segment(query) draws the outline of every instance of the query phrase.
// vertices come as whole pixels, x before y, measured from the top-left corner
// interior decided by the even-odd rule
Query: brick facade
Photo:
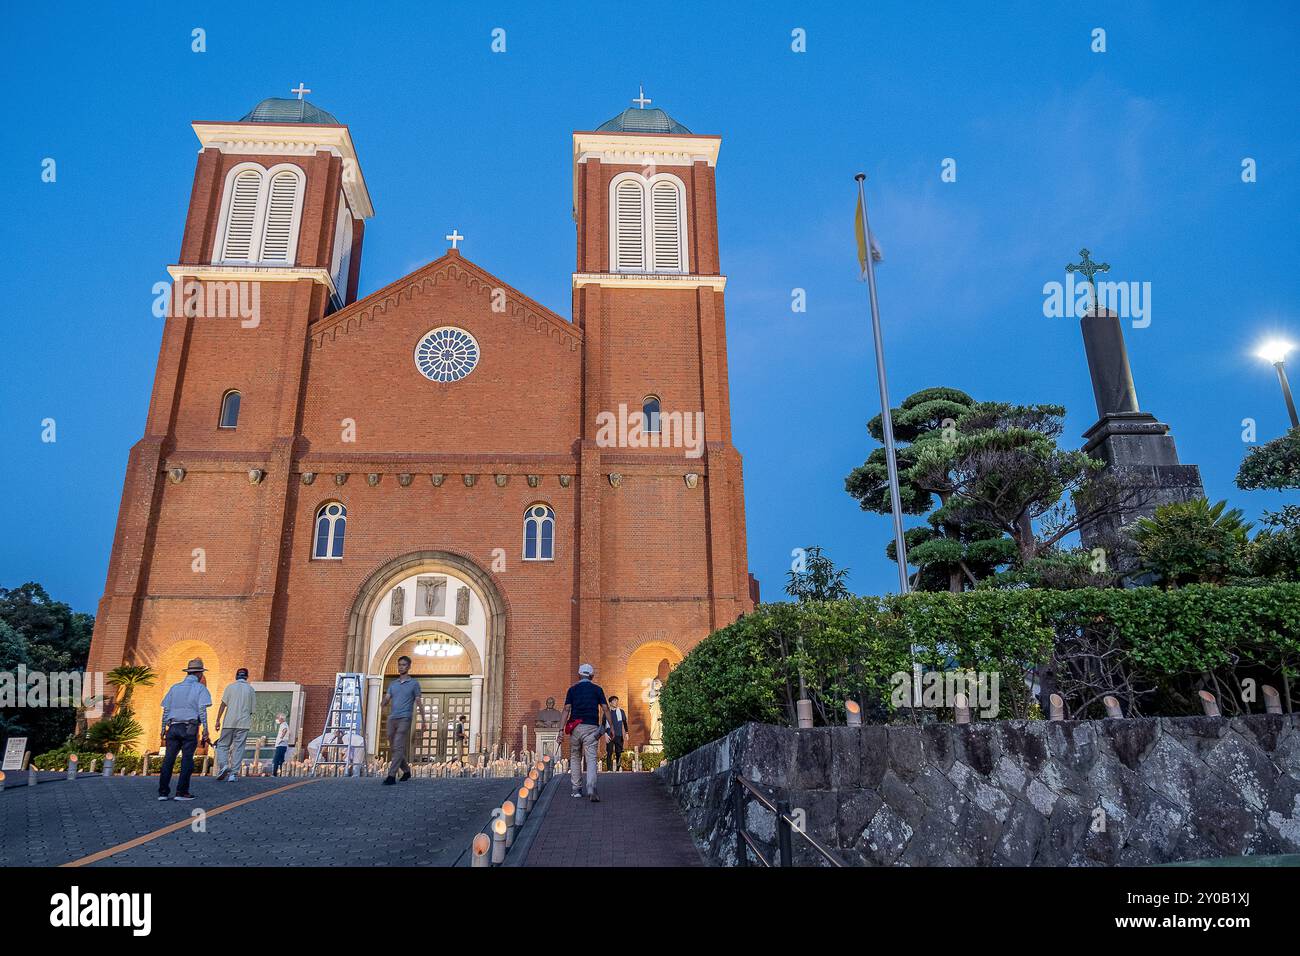
[[[408,555],[443,554],[432,570],[465,568],[485,608],[496,608],[501,672],[487,677],[483,744],[514,749],[548,696],[562,697],[580,661],[591,661],[608,693],[618,693],[631,711],[633,742],[645,742],[650,728],[642,691],[660,659],[673,664],[701,638],[753,607],[746,554],[741,458],[731,443],[723,299],[720,284],[693,281],[662,289],[600,280],[575,286],[571,323],[453,252],[357,301],[364,221],[358,217],[341,309],[318,279],[306,274],[266,280],[254,267],[228,277],[258,284],[258,319],[168,316],[144,436],[131,450],[105,591],[98,610],[90,667],[104,671],[126,661],[160,668],[159,687],[136,692],[148,746],[156,739],[157,702],[189,656],[204,656],[214,697],[243,665],[255,680],[295,681],[307,689],[304,741],[319,733],[335,675],[354,653],[369,672],[382,672],[386,663],[365,660],[369,616],[388,613],[386,595]],[[329,270],[344,160],[327,150],[299,156],[209,147],[200,152],[176,277],[208,285],[227,172],[239,162],[296,163],[307,175],[295,266]],[[659,395],[664,412],[704,413],[706,443],[699,458],[680,448],[602,447],[596,419],[624,404],[636,412],[647,394]],[[608,273],[608,183],[628,165],[576,162],[577,273]],[[670,168],[685,184],[690,277],[719,275],[713,165],[696,160]],[[456,325],[476,337],[482,356],[472,373],[454,384],[429,381],[414,366],[413,348],[426,331]],[[537,501],[550,505],[556,516],[554,561],[522,561],[523,512]],[[343,560],[313,560],[314,514],[329,500],[348,508]],[[242,393],[238,428],[217,428],[220,399],[231,388]]]

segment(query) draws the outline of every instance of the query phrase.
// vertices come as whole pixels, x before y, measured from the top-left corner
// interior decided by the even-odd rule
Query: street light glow
[[[1275,365],[1284,361],[1285,357],[1294,347],[1293,343],[1280,339],[1270,339],[1260,345],[1255,354],[1259,357]]]

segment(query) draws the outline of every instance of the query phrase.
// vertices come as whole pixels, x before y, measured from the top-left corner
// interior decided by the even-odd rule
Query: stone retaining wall
[[[831,727],[800,730],[751,723],[657,770],[685,815],[697,844],[714,864],[735,865],[737,857],[732,796],[736,772],[805,815],[807,833],[850,865],[1137,865],[1227,856],[1300,852],[1300,714],[1075,721],[992,721],[958,725]],[[776,840],[774,815],[752,798],[747,803],[747,827],[771,855]],[[818,857],[795,837],[796,865],[817,864]]]

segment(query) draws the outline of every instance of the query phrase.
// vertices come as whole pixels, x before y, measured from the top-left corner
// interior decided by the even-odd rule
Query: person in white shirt
[[[285,714],[276,714],[277,731],[272,771],[272,776],[278,776],[278,771],[286,759],[287,751],[291,744],[290,737],[290,728]]]
[[[221,732],[216,746],[217,770],[216,781],[233,780],[238,776],[244,758],[246,742],[251,727],[255,705],[255,691],[248,682],[248,672],[246,668],[239,668],[235,680],[225,688],[216,719],[216,729]]]

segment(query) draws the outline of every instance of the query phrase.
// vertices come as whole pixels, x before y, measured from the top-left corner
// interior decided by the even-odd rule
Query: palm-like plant
[[[96,750],[115,753],[127,748],[143,735],[143,728],[126,709],[120,711],[91,726],[86,733],[87,743]]]
[[[122,665],[107,673],[105,677],[106,682],[120,689],[119,711],[130,714],[132,697],[136,688],[153,686],[157,679],[157,674],[149,667],[142,665]]]
[[[1139,519],[1131,531],[1143,568],[1156,574],[1166,587],[1175,587],[1192,583],[1221,583],[1231,575],[1241,570],[1251,525],[1243,520],[1243,512],[1239,509],[1227,510],[1225,500],[1211,506],[1206,498],[1167,504],[1157,508],[1152,517]]]

